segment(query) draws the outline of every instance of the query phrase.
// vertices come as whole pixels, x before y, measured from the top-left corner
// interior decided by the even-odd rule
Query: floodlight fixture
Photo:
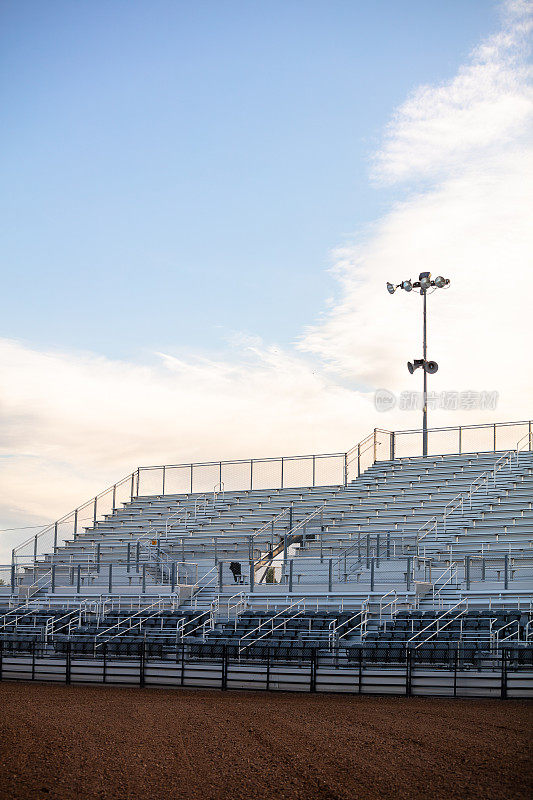
[[[422,422],[423,442],[423,457],[427,456],[428,445],[427,422],[427,374],[435,374],[438,370],[438,365],[436,361],[427,360],[427,293],[430,288],[443,288],[449,286],[451,280],[439,275],[432,281],[430,271],[420,272],[418,281],[406,280],[397,285],[387,282],[387,291],[393,295],[397,288],[401,288],[409,293],[414,288],[420,289],[420,293],[423,297],[423,358],[407,362],[408,371],[412,374],[419,368],[423,368],[423,418]]]

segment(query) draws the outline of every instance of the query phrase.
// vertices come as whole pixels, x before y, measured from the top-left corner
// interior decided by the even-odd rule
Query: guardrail
[[[448,647],[436,661],[433,650],[402,648],[387,649],[365,645],[358,648],[346,647],[325,651],[310,647],[278,648],[257,646],[244,657],[236,653],[236,648],[222,644],[177,644],[174,652],[168,654],[161,644],[142,642],[126,656],[117,654],[105,644],[95,653],[67,643],[63,652],[54,652],[40,642],[0,642],[0,680],[57,681],[72,685],[101,682],[134,687],[218,688],[222,690],[251,688],[266,691],[342,692],[351,694],[426,695],[506,698],[530,697],[533,690],[533,648],[512,646],[478,657],[462,647]]]

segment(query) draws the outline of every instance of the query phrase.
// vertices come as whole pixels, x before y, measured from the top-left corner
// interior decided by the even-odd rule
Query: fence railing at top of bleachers
[[[12,552],[12,564],[33,564],[44,554],[54,553],[69,540],[126,504],[141,496],[206,493],[214,484],[223,484],[225,492],[249,490],[276,489],[333,485],[342,486],[355,479],[376,462],[398,458],[422,456],[422,435],[420,430],[389,431],[382,429],[376,429],[359,443],[344,453],[320,454],[143,467],[139,467],[119,481],[15,547]],[[509,441],[516,442],[517,434],[528,437],[528,449],[533,450],[532,420],[527,421],[433,428],[428,430],[428,456],[470,452],[504,450],[509,448]]]

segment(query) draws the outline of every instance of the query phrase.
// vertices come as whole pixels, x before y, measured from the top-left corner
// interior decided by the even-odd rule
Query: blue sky
[[[369,163],[393,111],[417,85],[447,81],[475,44],[498,27],[497,5],[487,0],[393,0],[224,2],[118,2],[3,1],[0,40],[4,123],[0,137],[3,183],[0,205],[3,245],[1,336],[41,347],[91,351],[113,357],[141,359],[152,350],[179,353],[197,348],[220,353],[232,331],[243,331],[283,345],[294,340],[325,309],[327,300],[338,288],[328,270],[331,251],[381,214],[400,196],[397,187],[381,188],[369,182]]]
[[[430,426],[530,419],[533,390],[529,340],[530,294],[515,287],[529,285],[533,266],[533,100],[530,65],[533,0],[394,0],[227,2],[117,2],[28,2],[0,2],[0,72],[4,125],[0,131],[2,260],[0,332],[0,528],[21,528],[54,520],[140,465],[344,451],[377,427],[395,430],[420,427],[420,412],[395,406],[380,414],[374,392],[383,387],[398,397],[420,389],[420,377],[407,374],[406,361],[420,356],[420,296],[400,292],[391,297],[384,286],[427,270],[451,278],[450,288],[429,297],[429,357],[439,362],[430,392],[497,392],[497,409],[431,409]],[[0,560],[25,532],[12,530],[0,544]]]

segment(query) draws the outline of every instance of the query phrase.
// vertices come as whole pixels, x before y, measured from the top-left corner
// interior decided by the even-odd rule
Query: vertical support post
[[[81,564],[78,564],[77,567],[76,591],[76,593],[78,596],[81,592]]]
[[[35,653],[36,649],[36,643],[34,639],[32,642],[32,663],[31,680],[34,681],[35,679],[35,675],[36,657]]]
[[[390,560],[390,532],[387,532],[386,541],[386,556],[387,560]]]
[[[11,566],[11,593],[15,595],[16,583],[16,568],[14,563],[12,563]]]
[[[458,661],[458,642],[454,649],[454,666],[453,689],[453,695],[455,699],[457,696],[457,683]]]
[[[316,692],[316,683],[317,661],[317,651],[316,647],[311,648],[310,669],[310,692]]]
[[[390,457],[392,461],[395,459],[395,431],[391,432],[390,449]]]
[[[218,562],[218,558],[217,541],[218,537],[214,536],[216,537],[213,537],[214,545],[214,562],[215,566],[216,566]]]
[[[176,583],[176,562],[172,562],[171,567],[171,593],[175,593]]]
[[[406,696],[410,697],[412,693],[412,653],[410,648],[406,645]]]
[[[494,452],[496,452],[497,446],[497,432],[496,423],[494,423],[493,428],[493,448]]]
[[[271,649],[269,646],[267,649],[266,678],[266,683],[265,690],[268,691],[270,690],[270,667],[271,653]]]
[[[130,573],[131,555],[131,544],[132,543],[128,542],[127,547],[127,570],[126,570],[128,574]]]
[[[458,451],[460,455],[462,452],[462,428],[463,427],[459,426],[458,433]]]
[[[55,593],[56,575],[56,566],[54,563],[51,568],[51,593]]]
[[[146,563],[143,563],[142,568],[142,593],[144,594],[146,591]]]
[[[505,553],[504,558],[504,589],[508,589],[509,579],[509,555]]]
[[[368,532],[366,535],[367,539],[366,544],[366,568],[368,569],[370,566],[370,535]]]
[[[486,576],[486,561],[485,557],[483,557],[481,563],[481,580],[485,582]]]
[[[281,457],[281,489],[285,488],[284,487],[284,457]]]
[[[289,512],[289,533],[292,529],[293,527],[293,502],[291,501]]]
[[[253,490],[253,459],[250,459],[250,490]]]
[[[102,648],[103,669],[102,672],[102,683],[106,683],[107,681],[107,642],[104,642]]]
[[[98,574],[100,571],[100,561],[101,545],[99,542],[96,547],[96,568]]]
[[[370,574],[370,588],[372,592],[374,591],[375,581],[375,557],[371,557]]]
[[[361,455],[360,444],[358,444],[357,447],[357,470],[358,478],[361,474],[361,467],[360,461]]]
[[[507,660],[508,662],[507,653],[507,649],[504,647],[502,647],[501,652],[501,689],[500,693],[501,699],[507,699]]]
[[[190,468],[190,494],[194,493],[193,492],[193,466],[191,463]]]
[[[227,648],[226,644],[222,644],[222,653],[221,676],[221,690],[227,690]]]
[[[184,540],[182,536],[181,541],[182,560],[183,563],[185,563],[185,551]]]
[[[412,561],[412,558],[408,556],[407,560],[406,571],[406,590],[410,592],[411,584]]]
[[[136,561],[136,573],[139,573],[140,565],[140,543],[141,542],[137,541],[136,546],[136,557],[135,555]]]
[[[112,567],[112,563],[109,564],[108,581],[108,590],[109,594],[112,594],[113,588]]]
[[[219,464],[219,485],[221,492],[222,490],[222,461],[220,461]]]
[[[34,566],[37,559],[38,539],[38,538],[36,534],[34,538],[34,543],[33,554]]]
[[[292,558],[289,562],[289,593],[293,593],[293,560]]]
[[[133,471],[131,475],[130,488],[130,499],[133,500],[134,496],[134,486],[135,474]]]
[[[426,369],[427,351],[427,293],[426,289],[421,290],[423,298],[423,359],[424,363],[423,376],[423,443],[423,457],[427,457],[428,452],[427,407],[427,373]]]
[[[219,560],[218,565],[218,584],[219,592],[220,594],[223,590],[223,562]]]
[[[347,486],[348,482],[348,457],[346,452],[344,455],[343,471],[344,479],[343,483],[344,483],[345,488]]]
[[[379,569],[380,548],[380,535],[378,532],[376,535],[376,565]]]
[[[164,464],[162,472],[162,496],[166,495],[165,494],[166,474],[166,467]]]
[[[321,527],[320,536],[319,534],[320,546],[320,562],[322,565],[323,561],[323,530]]]
[[[312,457],[312,486],[315,487],[316,483],[316,457],[314,454]]]
[[[96,524],[97,514],[97,497],[95,497],[93,503],[93,525]]]
[[[67,640],[66,647],[66,652],[65,675],[65,681],[66,685],[70,685],[71,681],[71,642]]]
[[[77,508],[74,512],[74,528],[73,530],[74,536],[75,538],[77,534],[78,524],[78,511]],[[115,510],[114,505],[114,494],[113,497],[113,511]],[[115,491],[115,486],[114,489]]]
[[[255,578],[254,563],[253,559],[252,558],[249,562],[250,578],[250,592],[253,593],[254,589]]]
[[[358,532],[357,537],[357,553],[358,561],[362,560],[361,559],[361,537],[360,532]]]
[[[142,641],[139,646],[139,687],[143,688],[145,684],[145,641]]]
[[[54,540],[53,549],[54,555],[57,551],[58,529],[58,524],[59,523],[55,522],[54,527]]]
[[[248,559],[251,560],[253,559],[253,553],[252,536],[250,535],[247,537],[248,541]]]
[[[329,557],[328,562],[328,592],[332,593],[333,587],[333,559]]]
[[[466,588],[468,592],[470,589],[470,567],[471,559],[470,555],[465,555],[465,576]]]
[[[116,509],[116,485],[117,484],[113,485],[112,496],[112,510],[113,514]],[[76,513],[76,520],[77,518],[77,511]]]

